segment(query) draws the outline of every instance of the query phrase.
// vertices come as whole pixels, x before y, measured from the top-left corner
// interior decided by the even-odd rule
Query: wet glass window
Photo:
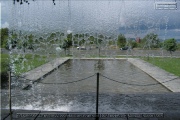
[[[1,12],[1,88],[1,94],[3,114],[3,118],[13,117],[17,119],[18,115],[7,116],[10,109],[18,113],[21,110],[53,111],[74,112],[83,112],[96,113],[115,112],[119,113],[132,112],[159,113],[150,115],[156,118],[163,114],[171,118],[170,110],[176,113],[180,110],[180,103],[178,99],[180,90],[180,8],[180,0],[44,0],[13,0],[9,1],[3,0],[0,2]],[[124,114],[126,118],[134,116],[134,114],[130,115]],[[140,117],[146,116],[146,114],[141,114]],[[180,117],[175,115],[174,119]]]

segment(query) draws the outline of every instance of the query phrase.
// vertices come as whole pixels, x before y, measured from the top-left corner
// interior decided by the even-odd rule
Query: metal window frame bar
[[[177,10],[177,2],[155,2],[155,6],[154,4],[156,10]]]

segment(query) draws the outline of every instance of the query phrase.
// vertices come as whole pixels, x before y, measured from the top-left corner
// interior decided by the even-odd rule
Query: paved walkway
[[[173,92],[180,92],[180,79],[179,77],[174,75],[170,73],[165,71],[166,70],[160,69],[160,68],[149,63],[138,58],[128,58],[128,61],[145,72],[155,79],[167,88]],[[166,82],[167,81],[169,82]]]
[[[40,79],[52,71],[57,68],[62,64],[68,60],[70,59],[68,58],[56,58],[56,59],[49,62],[45,64],[30,71],[23,74],[22,77],[25,79],[33,81],[33,82]]]

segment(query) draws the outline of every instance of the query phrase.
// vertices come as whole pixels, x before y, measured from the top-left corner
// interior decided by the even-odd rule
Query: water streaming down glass
[[[26,4],[21,5],[10,2],[6,2],[7,6],[12,6],[8,11],[9,15],[9,33],[13,40],[18,40],[14,45],[9,37],[10,50],[11,70],[16,77],[18,72],[27,71],[45,63],[53,60],[57,58],[63,58],[66,56],[72,56],[73,60],[67,61],[67,63],[57,68],[49,75],[42,77],[42,80],[33,84],[23,78],[17,78],[12,79],[14,88],[13,91],[13,109],[29,109],[57,111],[84,111],[90,112],[95,111],[95,101],[96,77],[89,78],[81,83],[73,83],[70,85],[60,85],[57,83],[62,83],[74,81],[82,79],[92,75],[98,72],[113,79],[129,83],[134,82],[138,84],[151,83],[158,83],[143,72],[124,60],[120,61],[116,60],[79,60],[79,58],[94,57],[114,58],[118,56],[131,56],[132,51],[134,56],[146,56],[147,53],[152,55],[159,55],[159,51],[155,51],[151,50],[152,39],[148,38],[147,43],[142,45],[144,49],[141,51],[131,49],[131,51],[119,50],[118,45],[118,36],[121,32],[127,38],[129,38],[128,42],[124,44],[129,47],[130,42],[132,38],[143,37],[147,34],[154,33],[159,33],[161,39],[175,36],[171,35],[167,36],[168,30],[168,24],[173,23],[175,24],[175,30],[180,28],[179,20],[176,15],[179,13],[179,10],[175,11],[173,15],[171,10],[166,12],[162,11],[155,12],[152,1],[142,1],[141,5],[138,1],[77,1],[70,0],[66,1],[55,1],[55,5],[50,1],[43,1],[39,0],[35,1],[29,1],[30,5]],[[160,85],[159,86],[145,87],[136,87],[125,85],[119,85],[100,77],[101,82],[100,89],[101,93],[100,100],[101,103],[100,108],[100,112],[123,112],[130,111],[130,107],[126,106],[126,104],[119,105],[118,100],[123,98],[122,93],[139,93],[143,91],[147,93],[158,92],[169,92],[167,89]],[[31,90],[21,90],[26,84],[32,84]],[[133,109],[134,111],[138,111],[150,109],[139,105],[139,109]],[[174,37],[180,40],[178,33],[174,32],[177,36]],[[167,18],[163,16],[171,14],[171,17]],[[162,19],[166,19],[164,23],[160,23]],[[4,104],[3,108],[7,108],[7,104]],[[117,101],[114,100],[117,94]],[[16,96],[17,92],[20,97]],[[30,58],[31,62],[27,62]],[[36,64],[32,62],[36,60]],[[146,46],[148,50],[145,50]]]

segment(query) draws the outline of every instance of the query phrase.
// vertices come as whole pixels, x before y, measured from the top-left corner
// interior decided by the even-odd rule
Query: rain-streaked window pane
[[[1,12],[1,92],[3,119],[9,114],[10,105],[15,112],[24,112],[24,110],[51,111],[59,111],[67,113],[74,112],[82,112],[97,113],[97,83],[99,79],[99,113],[143,113],[157,113],[161,117],[162,113],[168,118],[179,119],[180,103],[178,99],[180,90],[180,16],[180,0],[13,0],[9,1],[3,0],[0,2]],[[13,114],[13,117],[17,119],[18,115]],[[156,119],[158,115],[153,114]],[[168,114],[173,111],[174,114]]]

